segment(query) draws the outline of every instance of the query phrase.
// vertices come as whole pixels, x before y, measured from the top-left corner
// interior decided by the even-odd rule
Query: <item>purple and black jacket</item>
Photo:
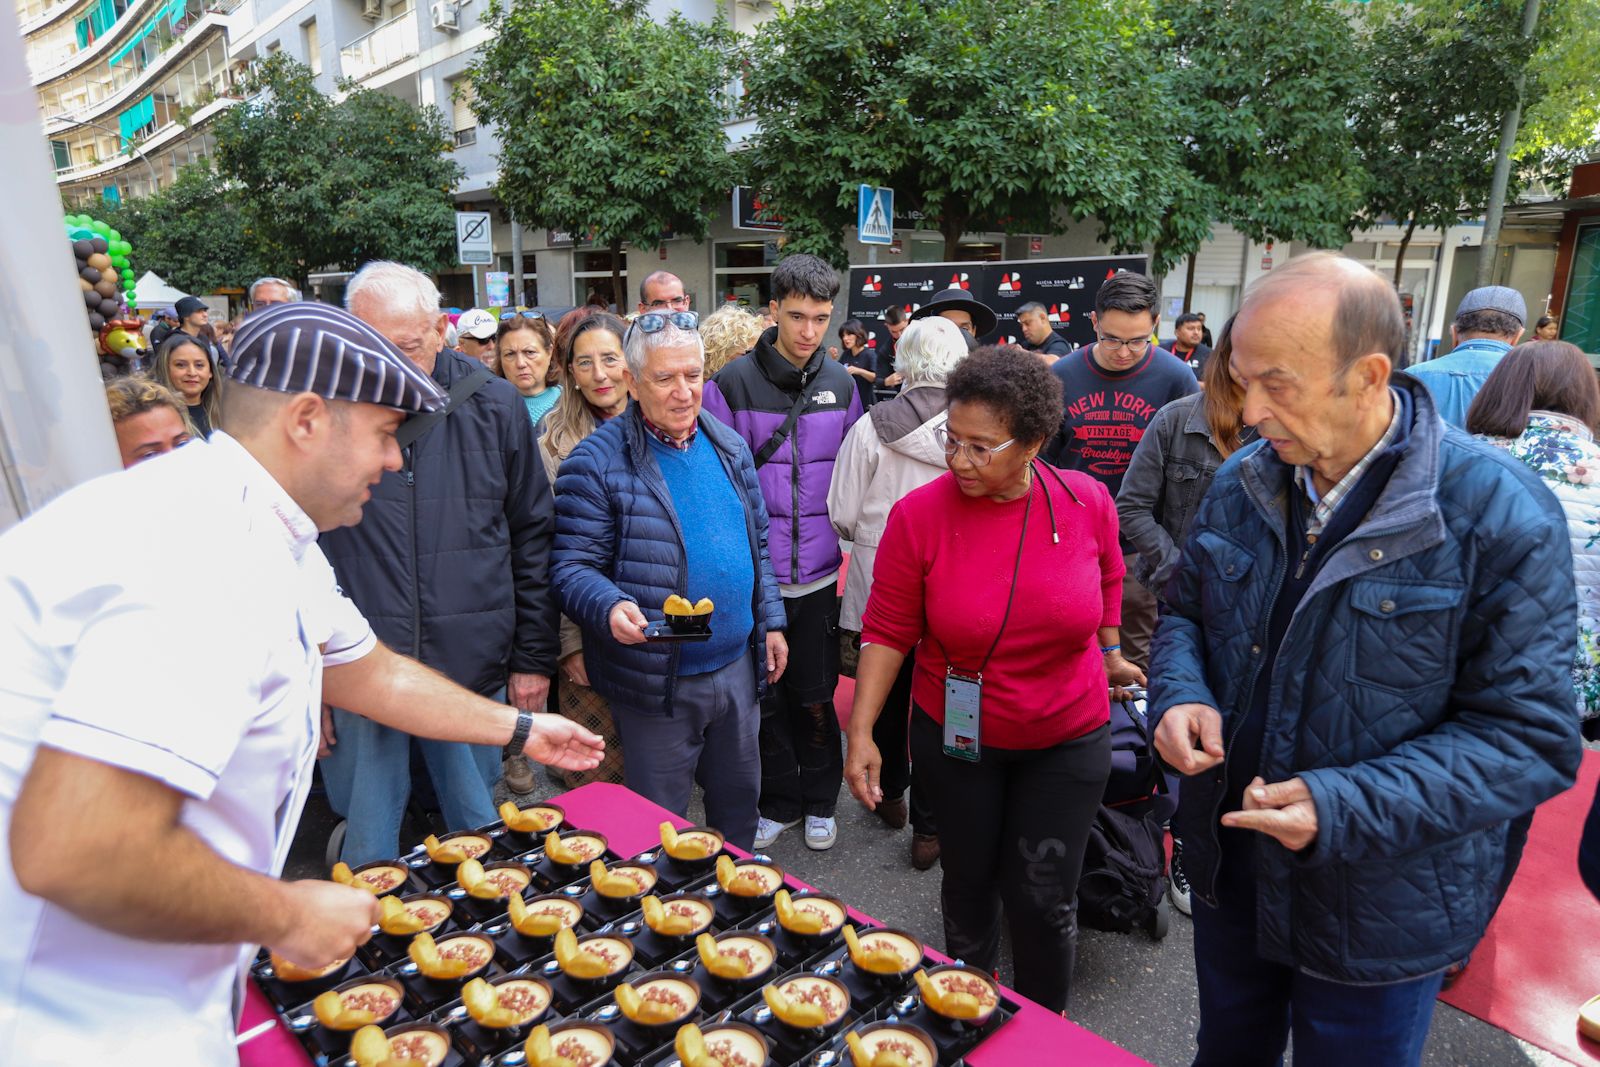
[[[842,562],[838,539],[828,517],[827,496],[842,441],[863,410],[852,376],[820,347],[803,369],[797,369],[776,350],[777,326],[767,329],[750,353],[727,364],[703,389],[703,409],[734,429],[756,454],[782,425],[803,389],[809,399],[790,436],[756,473],[770,518],[769,547],[776,579],[782,585],[804,585],[836,572]]]

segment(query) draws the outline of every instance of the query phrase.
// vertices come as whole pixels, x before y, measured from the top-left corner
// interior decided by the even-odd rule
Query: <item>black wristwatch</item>
[[[533,715],[526,711],[519,710],[514,731],[508,746],[514,754],[521,755],[525,744],[531,732],[534,722]]]

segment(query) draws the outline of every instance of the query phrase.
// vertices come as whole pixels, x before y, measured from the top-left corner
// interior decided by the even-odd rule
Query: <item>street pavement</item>
[[[1085,930],[1081,936],[1070,1016],[1078,1024],[1163,1067],[1177,1067],[1191,1062],[1198,1019],[1190,921],[1174,911],[1169,936],[1157,943],[1142,933],[1122,935]],[[936,948],[943,944],[939,904],[940,869],[917,873],[909,863],[910,830],[891,831],[842,791],[838,806],[839,838],[833,849],[816,853],[805,847],[799,827],[786,831],[768,851],[772,859],[796,877],[838,896],[887,925],[912,932]],[[1426,1067],[1558,1067],[1566,1062],[1445,1004],[1438,1003],[1423,1062]],[[319,791],[308,804],[286,872],[287,877],[327,877],[324,850],[336,820]],[[545,798],[563,791],[538,772],[535,798]],[[431,828],[408,824],[403,841],[419,841]],[[690,820],[703,820],[697,795],[690,808]],[[510,796],[502,782],[497,789],[496,804]],[[1011,981],[1008,958],[1002,962],[1002,981]]]

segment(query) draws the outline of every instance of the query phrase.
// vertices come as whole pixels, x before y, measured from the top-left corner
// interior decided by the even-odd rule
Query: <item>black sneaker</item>
[[[1186,916],[1192,915],[1191,894],[1190,885],[1182,866],[1182,845],[1180,840],[1174,838],[1168,880],[1168,893],[1173,906]]]

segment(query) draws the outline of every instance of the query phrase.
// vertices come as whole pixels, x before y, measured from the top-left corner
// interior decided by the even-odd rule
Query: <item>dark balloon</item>
[[[101,301],[98,307],[99,313],[109,320],[117,317],[121,310],[121,305],[119,301],[115,299],[107,299]]]
[[[91,311],[88,316],[89,323],[92,329],[97,332],[105,325],[106,318],[96,311]]]
[[[119,287],[118,282],[111,277],[107,276],[102,278],[94,287],[95,291],[102,297],[109,298],[116,296]]]
[[[73,248],[76,258],[80,260],[86,260],[95,250],[91,241],[87,240],[78,240],[73,243]]]
[[[96,236],[90,240],[92,246],[92,252],[103,254],[108,252],[109,248],[109,242],[103,237]]]

